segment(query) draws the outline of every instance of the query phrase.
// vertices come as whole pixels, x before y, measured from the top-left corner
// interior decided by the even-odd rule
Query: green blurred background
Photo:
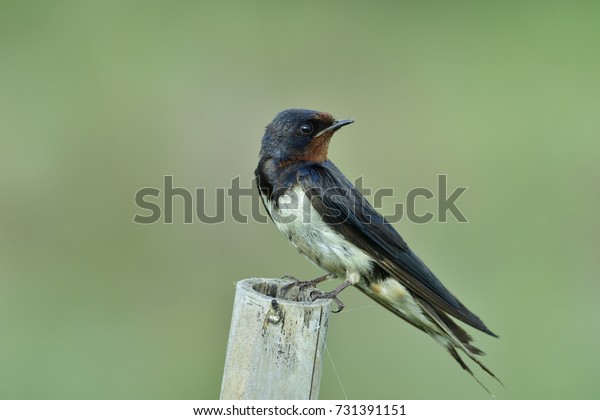
[[[504,390],[477,372],[500,398],[600,398],[599,176],[600,134],[600,4],[596,2],[395,2],[161,1],[1,1],[0,6],[0,182],[2,189],[0,231],[0,397],[8,399],[212,399],[218,397],[236,280],[254,276],[274,277],[289,273],[306,280],[322,273],[294,250],[272,224],[235,223],[226,202],[227,220],[221,224],[183,223],[181,200],[176,202],[174,224],[135,225],[134,193],[142,187],[162,188],[163,175],[173,175],[176,187],[206,188],[208,214],[214,213],[216,188],[226,188],[237,175],[249,187],[264,127],[281,109],[304,106],[358,121],[335,136],[329,156],[352,179],[363,175],[366,187],[394,187],[399,203],[414,186],[436,189],[436,174],[448,174],[449,188],[470,187],[457,203],[469,221],[418,225],[404,219],[396,225],[404,237],[453,292],[502,337],[498,341],[475,331],[476,342],[489,353],[484,360],[507,385]],[[385,399],[476,399],[489,397],[435,342],[351,289],[342,295],[348,309],[332,318],[327,345],[344,389],[339,384],[329,359],[325,365],[320,398]],[[418,212],[436,209],[422,200]],[[394,200],[386,199],[383,212],[389,214]],[[249,214],[250,199],[244,199],[242,209]]]

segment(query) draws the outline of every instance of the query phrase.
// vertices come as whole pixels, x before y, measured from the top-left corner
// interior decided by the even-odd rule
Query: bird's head
[[[270,157],[281,162],[289,160],[303,160],[315,162],[322,162],[327,160],[329,142],[333,134],[340,128],[354,122],[353,120],[335,120],[330,113],[299,109],[289,109],[279,113],[266,128],[262,143],[260,157]]]

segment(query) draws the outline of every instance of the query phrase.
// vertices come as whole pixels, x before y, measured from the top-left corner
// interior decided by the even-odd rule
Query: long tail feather
[[[491,370],[476,357],[486,354],[472,343],[472,337],[451,318],[444,312],[435,310],[432,306],[422,299],[415,296],[406,297],[404,293],[399,293],[398,289],[405,293],[405,289],[401,289],[389,280],[381,283],[375,283],[375,287],[360,283],[355,286],[375,301],[406,321],[430,335],[433,339],[446,349],[465,371],[469,373],[489,394],[493,395],[474,374],[470,367],[463,361],[457,350],[461,351],[484,371],[497,381],[504,386]],[[414,309],[409,303],[413,298]]]
[[[431,334],[440,344],[444,345],[452,356],[461,366],[464,369],[474,377],[481,386],[489,392],[485,386],[477,379],[471,370],[461,359],[456,350],[458,348],[483,370],[503,386],[502,382],[488,367],[479,360],[476,356],[481,355],[485,355],[483,351],[471,344],[472,339],[470,335],[459,326],[451,319],[443,313],[441,314],[436,311],[428,304],[422,300],[418,300],[419,303],[436,324],[444,331],[446,337],[436,337]],[[445,339],[446,343],[441,342],[439,338]]]
[[[445,346],[448,351],[453,358],[459,363],[461,367],[471,375],[476,382],[478,382],[481,387],[493,397],[495,397],[493,393],[491,393],[489,389],[478,379],[470,368],[464,362],[452,344],[449,344]]]

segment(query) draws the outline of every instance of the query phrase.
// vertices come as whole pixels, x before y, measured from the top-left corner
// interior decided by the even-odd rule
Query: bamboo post
[[[325,298],[311,302],[310,293],[315,289],[311,287],[301,290],[296,286],[282,290],[282,287],[293,282],[287,280],[258,278],[240,280],[237,284],[220,399],[255,399],[259,400],[274,399],[317,399],[318,395],[322,370],[322,365],[331,301]]]

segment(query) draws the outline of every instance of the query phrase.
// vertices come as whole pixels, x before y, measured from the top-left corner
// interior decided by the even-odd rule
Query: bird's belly
[[[347,240],[327,224],[313,207],[301,188],[297,187],[288,193],[283,194],[278,200],[278,205],[274,206],[268,199],[262,198],[279,230],[283,232],[298,250],[323,269],[342,277],[349,272],[357,272],[362,275],[370,272],[372,268],[372,259],[360,249]]]

